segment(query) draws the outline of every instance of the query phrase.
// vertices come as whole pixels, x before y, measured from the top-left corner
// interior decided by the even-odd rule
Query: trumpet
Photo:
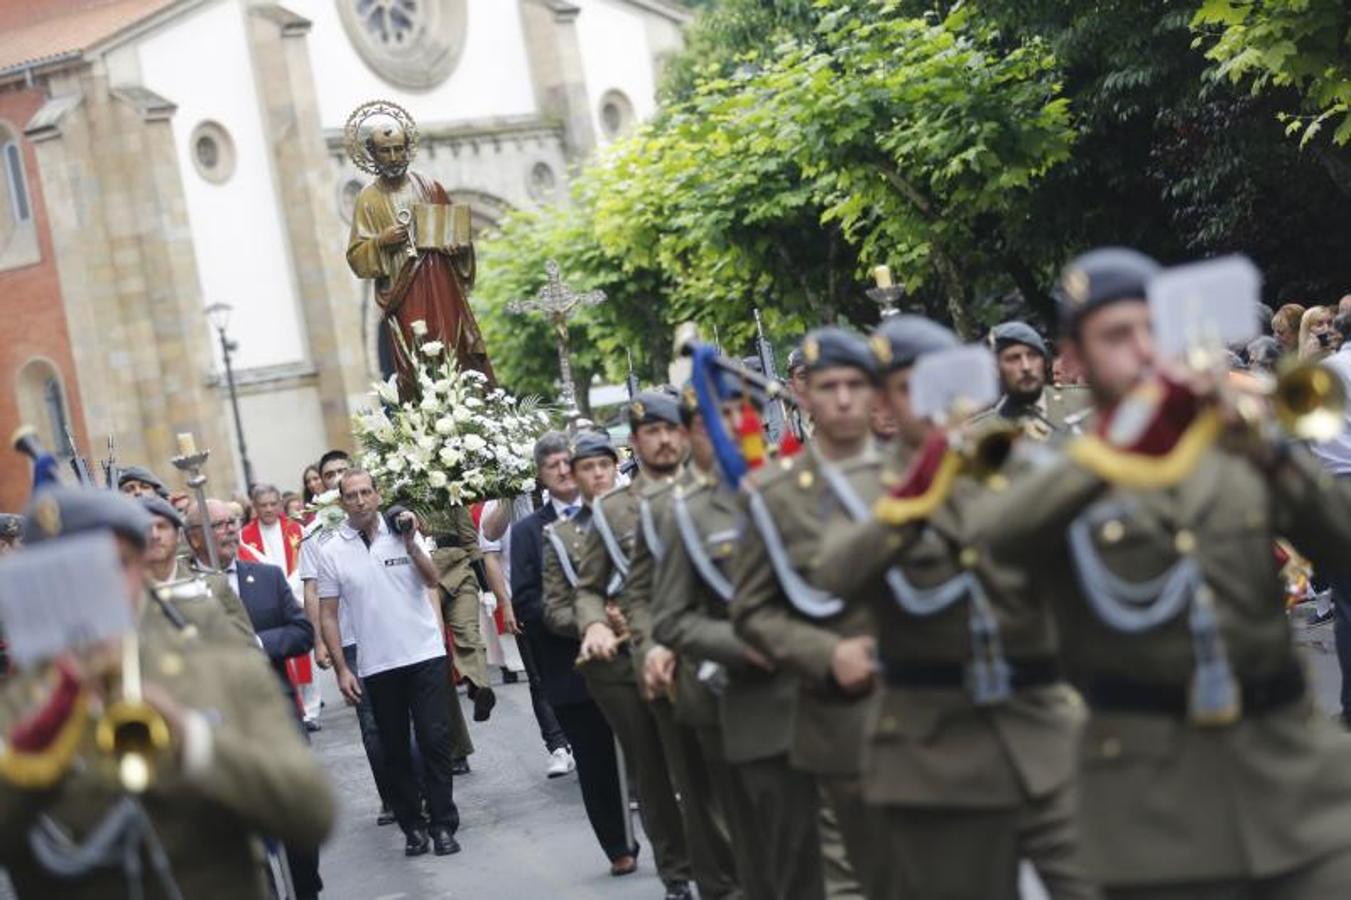
[[[1296,439],[1318,442],[1329,440],[1339,435],[1345,426],[1346,390],[1340,378],[1336,373],[1317,363],[1293,362],[1280,367],[1274,382],[1269,385],[1266,391],[1277,421],[1285,432]]]
[[[962,440],[957,447],[963,472],[980,481],[989,481],[1000,473],[1013,453],[1016,443],[1023,435],[1023,429],[1015,424],[992,426]]]
[[[158,764],[170,747],[170,731],[165,720],[143,697],[138,636],[133,630],[122,642],[121,696],[107,704],[95,728],[96,746],[115,761],[119,783],[131,794],[142,794],[154,781]]]

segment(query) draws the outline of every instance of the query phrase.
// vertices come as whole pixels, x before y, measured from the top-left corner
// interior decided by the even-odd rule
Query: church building
[[[302,467],[329,446],[351,446],[348,418],[377,374],[376,341],[379,319],[369,287],[349,273],[344,255],[353,201],[367,179],[345,157],[342,129],[351,110],[372,98],[398,103],[419,123],[420,149],[412,167],[441,181],[454,201],[470,203],[476,228],[489,227],[507,211],[562,199],[577,164],[654,112],[657,83],[665,61],[679,50],[690,12],[675,0],[50,0],[38,4],[6,0],[0,6],[0,285],[9,315],[0,336],[0,433],[31,422],[48,446],[67,456],[73,443],[96,463],[113,434],[119,463],[146,465],[177,486],[170,462],[181,431],[211,450],[210,490],[227,495],[244,484],[225,380],[221,335],[207,318],[207,307],[229,306],[225,324],[251,469],[257,478],[298,487]],[[28,496],[26,461],[12,452],[0,454],[0,510],[16,510]]]

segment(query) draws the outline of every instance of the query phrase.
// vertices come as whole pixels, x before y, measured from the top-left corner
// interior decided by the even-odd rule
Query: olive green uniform
[[[713,475],[703,475],[673,489],[668,511],[659,522],[659,538],[666,551],[657,567],[653,606],[653,638],[677,653],[675,700],[677,720],[694,729],[712,790],[711,805],[722,812],[729,830],[738,879],[744,895],[753,900],[775,900],[770,851],[738,768],[728,761],[724,729],[726,697],[746,690],[729,684],[730,679],[767,681],[770,676],[747,661],[748,645],[736,635],[727,613],[732,591],[731,562],[736,549],[737,509],[736,493]],[[688,530],[680,528],[678,514],[688,523]]]
[[[730,611],[738,635],[795,678],[796,691],[788,743],[790,766],[813,777],[814,789],[823,791],[843,838],[844,848],[836,847],[828,831],[818,824],[826,886],[833,897],[871,891],[877,870],[868,815],[858,790],[860,744],[870,698],[846,696],[834,683],[830,670],[835,647],[842,637],[868,634],[871,629],[868,610],[837,608],[808,617],[791,594],[816,593],[810,585],[790,586],[791,579],[804,579],[819,544],[822,523],[839,506],[818,471],[819,459],[810,448],[753,474],[742,502],[745,524],[735,564],[735,591]],[[779,572],[775,564],[774,546],[782,547],[787,572]],[[763,502],[767,523],[758,522],[753,503],[755,495]],[[864,471],[877,463],[871,458],[857,461]],[[794,848],[775,848],[776,863],[780,852],[801,852]]]
[[[1029,437],[1044,441],[1079,433],[1083,422],[1090,411],[1092,399],[1089,389],[1080,385],[1046,385],[1038,402],[1021,404],[1006,394],[992,407],[971,418],[972,423],[992,424],[1002,423],[1019,426]]]
[[[469,510],[461,505],[450,509],[452,532],[432,535],[436,545],[430,556],[438,572],[438,586],[445,623],[452,633],[454,650],[454,664],[461,676],[479,688],[490,686],[487,668],[486,647],[480,623],[480,586],[472,564],[481,557],[478,541],[478,533]]]
[[[701,898],[742,898],[721,792],[705,758],[699,735],[700,716],[691,717],[691,702],[699,705],[699,697],[686,698],[693,669],[677,660],[676,679],[666,696],[649,698],[649,704],[656,715],[671,769],[669,773],[679,796],[692,869]],[[663,644],[653,635],[656,608],[661,602],[663,588],[655,581],[658,568],[670,545],[663,533],[674,493],[698,481],[693,469],[686,469],[674,480],[652,486],[642,493],[629,574],[616,600],[628,623],[636,676],[642,684],[642,665],[650,649]]]
[[[140,654],[144,679],[165,689],[183,708],[204,713],[211,723],[211,750],[203,768],[189,772],[178,760],[162,762],[142,800],[184,898],[265,898],[258,837],[263,834],[299,846],[318,847],[334,823],[335,807],[331,787],[277,690],[275,674],[259,651],[228,642],[203,640],[170,626],[159,608],[149,598],[140,625]],[[79,739],[75,760],[53,790],[25,790],[0,778],[0,865],[8,869],[19,896],[105,900],[128,894],[120,866],[100,868],[74,881],[57,878],[42,868],[29,845],[29,833],[43,815],[77,840],[85,840],[121,794],[108,768],[109,758],[95,747],[93,712]],[[51,689],[50,668],[9,678],[0,689],[0,735],[31,713]],[[152,868],[147,864],[142,878],[147,898],[164,897]]]
[[[995,564],[970,537],[981,513],[977,503],[988,491],[972,478],[961,477],[946,500],[926,521],[897,528],[877,522],[871,511],[885,477],[860,488],[849,521],[832,521],[815,566],[814,581],[852,604],[867,604],[876,616],[881,675],[880,699],[866,727],[861,785],[866,802],[881,812],[886,869],[883,896],[977,900],[1017,900],[1019,859],[1031,860],[1053,898],[1091,898],[1099,895],[1085,878],[1073,821],[1075,752],[1083,715],[1081,700],[1060,678],[1054,624],[1044,596],[1032,593],[1024,571]],[[1008,693],[978,691],[976,673],[990,674],[990,644],[972,634],[993,620],[998,659],[1012,669]],[[904,458],[890,468],[904,470]]]
[[[637,786],[644,828],[652,842],[659,874],[666,883],[689,881],[691,869],[680,809],[668,773],[667,763],[656,719],[649,705],[641,698],[628,648],[623,645],[613,660],[594,660],[581,667],[589,692],[601,709],[624,750],[625,763]],[[553,631],[568,638],[582,636],[578,583],[572,583],[568,570],[579,576],[590,537],[595,531],[591,506],[570,520],[546,525],[543,575],[544,623]],[[567,553],[569,566],[564,566],[559,556],[559,543]]]
[[[1314,709],[1293,645],[1272,543],[1283,536],[1321,567],[1346,567],[1351,539],[1351,496],[1300,450],[1265,472],[1247,458],[1211,447],[1190,476],[1176,487],[1152,490],[1116,489],[1063,456],[1046,459],[1014,483],[984,520],[991,548],[1042,581],[1039,591],[1057,601],[1065,663],[1091,708],[1080,764],[1081,833],[1090,873],[1116,898],[1320,898],[1344,895],[1351,884],[1351,743]],[[1200,598],[1208,601],[1228,665],[1241,688],[1242,716],[1227,724],[1201,725],[1191,713],[1189,690],[1202,645],[1194,639]],[[1152,580],[1186,563],[1198,569],[1202,585],[1186,593],[1181,611],[1143,628],[1118,628],[1120,610],[1103,599],[1130,584],[1144,595],[1135,608],[1151,613],[1167,601]]]

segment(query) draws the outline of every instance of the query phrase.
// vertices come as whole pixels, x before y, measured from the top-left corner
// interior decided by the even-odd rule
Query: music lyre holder
[[[199,450],[192,454],[175,456],[171,460],[172,464],[187,475],[186,484],[194,493],[198,509],[210,566],[213,571],[220,571],[220,558],[205,491],[207,479],[202,470],[210,454],[210,450]]]

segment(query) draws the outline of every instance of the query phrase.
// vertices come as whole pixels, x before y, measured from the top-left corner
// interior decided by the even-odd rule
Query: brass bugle
[[[1017,441],[1022,435],[1022,429],[1015,425],[1000,425],[984,429],[972,437],[967,438],[959,449],[964,471],[981,481],[1000,472],[1009,459]]]
[[[122,640],[121,695],[107,703],[95,729],[96,743],[100,750],[112,757],[115,764],[118,779],[124,789],[133,794],[143,793],[155,780],[158,764],[170,747],[170,732],[164,717],[143,699],[138,635],[133,631]]]
[[[11,441],[13,448],[29,457],[36,463],[45,452],[36,428],[31,425],[21,425],[13,434]]]
[[[1334,372],[1319,363],[1299,362],[1281,367],[1268,393],[1276,419],[1284,430],[1294,438],[1315,442],[1327,441],[1339,435],[1345,426],[1346,391],[1340,377]]]

